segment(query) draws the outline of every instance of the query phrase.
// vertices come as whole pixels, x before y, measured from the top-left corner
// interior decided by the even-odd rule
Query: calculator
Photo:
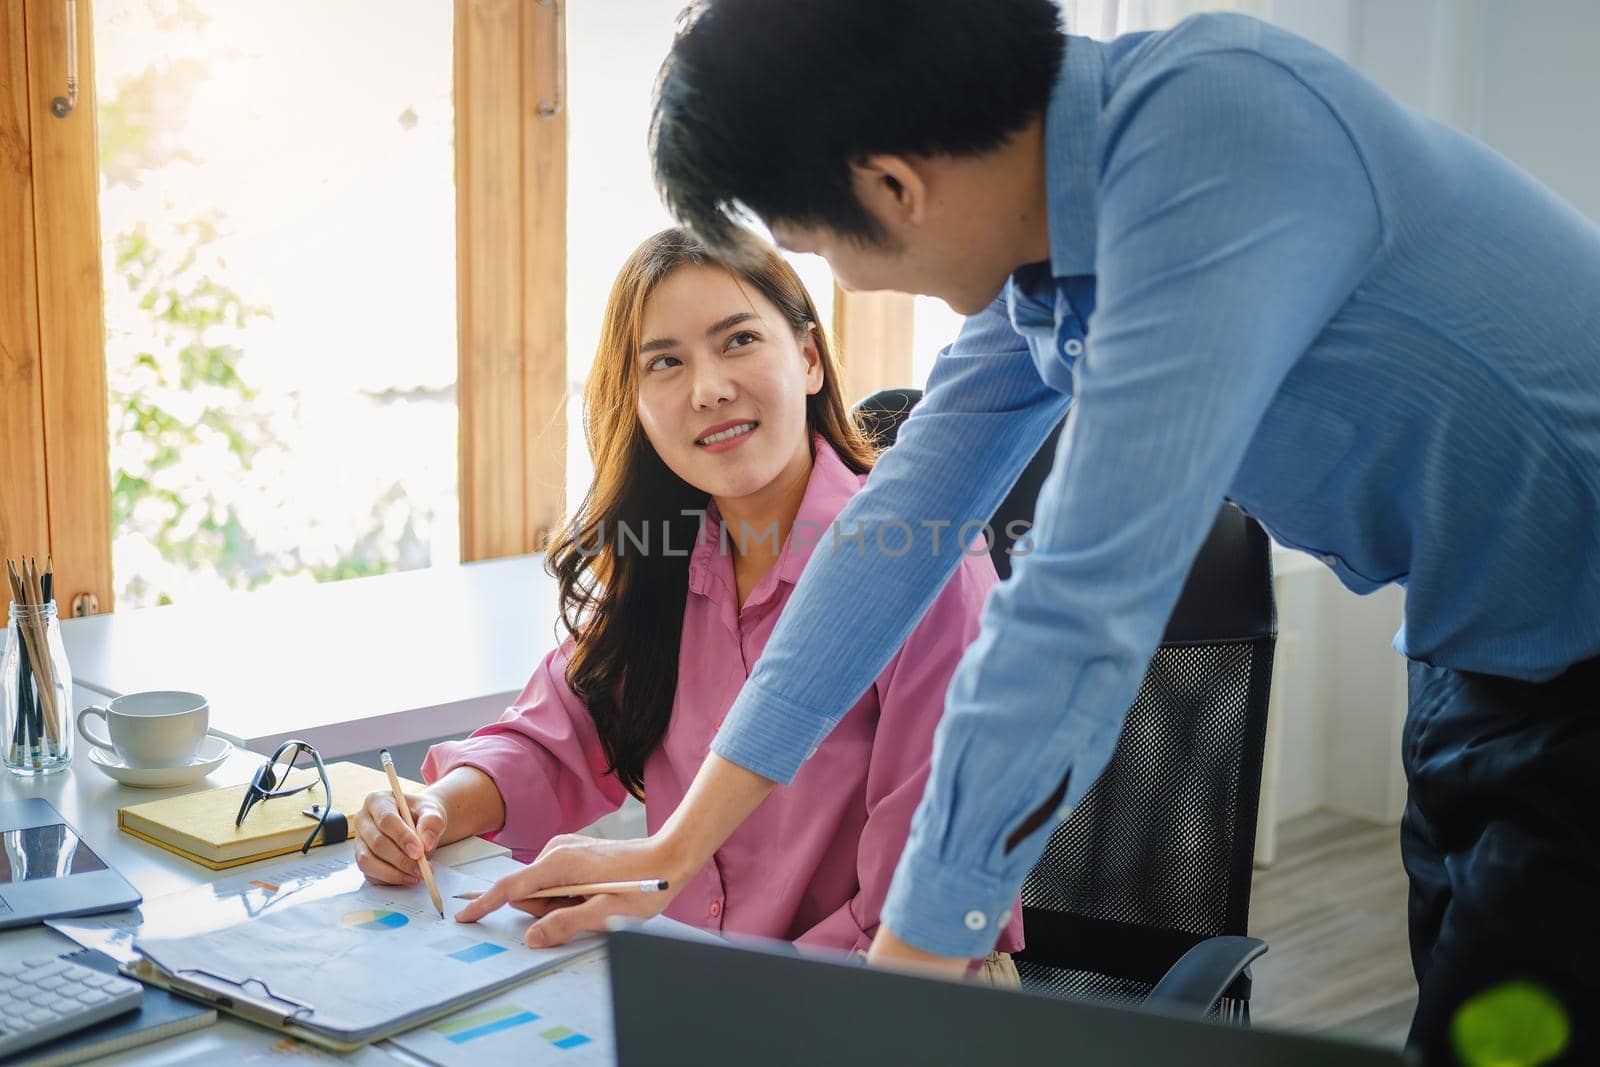
[[[19,960],[0,960],[0,1059],[123,1013],[138,1009],[142,1002],[142,986],[122,976],[108,974],[58,956],[42,956]]]

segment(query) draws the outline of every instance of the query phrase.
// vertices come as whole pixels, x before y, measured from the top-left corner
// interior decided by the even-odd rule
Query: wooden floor
[[[1403,1043],[1417,996],[1407,945],[1405,912],[1407,889],[1399,854],[1398,827],[1381,826],[1320,811],[1279,826],[1278,857],[1271,868],[1255,872],[1251,909],[1250,933],[1268,942],[1270,952],[1253,966],[1252,1020],[1258,1024],[1334,1033],[1397,1047]]]

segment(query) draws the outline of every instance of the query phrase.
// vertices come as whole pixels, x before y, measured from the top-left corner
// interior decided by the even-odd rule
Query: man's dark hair
[[[974,155],[996,148],[1045,111],[1058,72],[1066,41],[1054,0],[698,0],[686,11],[657,83],[650,143],[656,181],[669,210],[710,247],[728,251],[739,244],[738,211],[745,209],[764,220],[817,226],[870,244],[883,237],[851,189],[849,163],[870,154]]]

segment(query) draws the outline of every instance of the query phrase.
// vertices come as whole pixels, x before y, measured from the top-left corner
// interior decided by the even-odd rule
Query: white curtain
[[[1104,39],[1130,32],[1167,28],[1194,14],[1207,11],[1237,11],[1263,18],[1271,0],[1061,0],[1068,33]]]

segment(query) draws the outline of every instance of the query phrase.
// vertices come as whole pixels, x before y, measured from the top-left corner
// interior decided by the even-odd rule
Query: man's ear
[[[923,223],[928,209],[928,189],[923,171],[906,156],[880,154],[860,157],[850,164],[853,189],[866,211],[892,232]]]

